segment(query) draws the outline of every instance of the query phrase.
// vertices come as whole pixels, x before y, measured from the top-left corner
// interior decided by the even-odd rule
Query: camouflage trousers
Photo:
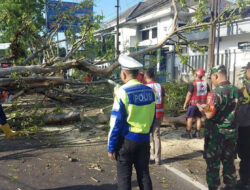
[[[206,161],[207,166],[206,173],[206,178],[209,189],[217,189],[220,184],[220,177],[219,173],[220,169],[220,163],[222,163],[223,167],[223,180],[224,184],[228,187],[234,188],[236,184],[236,172],[235,168],[234,161],[236,157],[236,138],[225,138],[225,136],[221,134],[217,133],[218,134],[206,135],[205,137],[204,154],[204,158]]]

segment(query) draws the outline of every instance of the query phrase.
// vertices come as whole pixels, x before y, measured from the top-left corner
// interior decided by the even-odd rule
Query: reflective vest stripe
[[[123,136],[125,138],[138,142],[148,142],[150,139],[150,130],[152,127],[155,115],[155,101],[156,97],[152,89],[140,83],[136,80],[131,80],[125,84],[118,89],[115,89],[115,95],[113,108],[111,112],[110,125],[110,129],[108,139],[108,151],[113,152],[117,149],[119,137]]]
[[[164,109],[156,109],[156,112],[164,112]]]
[[[154,81],[150,81],[150,82],[146,84],[148,86],[153,89],[156,94],[157,98],[156,103],[156,118],[162,118],[164,115],[164,95],[163,97],[164,90],[160,84]]]
[[[242,103],[244,104],[248,104],[250,101],[250,94],[248,94],[248,90],[247,87],[249,86],[245,85],[243,87],[243,93],[244,99]]]

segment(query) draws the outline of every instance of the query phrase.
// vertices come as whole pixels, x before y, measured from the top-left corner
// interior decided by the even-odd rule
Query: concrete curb
[[[164,164],[163,167],[169,171],[173,173],[186,181],[190,183],[197,188],[201,190],[208,190],[208,188],[204,185],[193,179],[182,172],[173,167],[170,166],[166,164]]]

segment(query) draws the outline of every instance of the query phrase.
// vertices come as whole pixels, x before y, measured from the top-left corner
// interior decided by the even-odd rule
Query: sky
[[[94,13],[96,14],[103,15],[104,17],[104,22],[108,21],[116,17],[116,8],[117,0],[94,0]],[[120,13],[124,12],[125,11],[129,8],[138,3],[138,2],[142,2],[145,0],[120,0]],[[78,3],[82,1],[83,0],[64,0],[62,1],[69,2],[73,2]]]
[[[96,14],[99,14],[104,16],[104,21],[108,21],[116,17],[116,8],[117,0],[94,0],[95,4],[94,11]],[[143,0],[120,0],[120,13],[124,12],[125,11],[129,8],[138,3],[139,2],[143,2]]]
[[[104,23],[111,20],[116,17],[116,8],[117,0],[94,0],[94,14],[104,15]],[[139,2],[143,2],[145,0],[120,0],[120,14]],[[84,1],[82,0],[61,0],[64,2],[71,2],[78,3]],[[64,34],[60,32],[59,35],[59,39],[64,39]]]

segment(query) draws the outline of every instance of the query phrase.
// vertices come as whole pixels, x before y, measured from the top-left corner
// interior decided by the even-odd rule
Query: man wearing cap
[[[217,190],[220,184],[220,177],[219,173],[220,169],[220,162],[222,162],[223,168],[223,181],[225,185],[224,189],[232,190],[235,189],[236,183],[236,174],[234,162],[236,151],[237,129],[235,122],[235,113],[237,112],[240,95],[239,89],[232,85],[230,83],[227,79],[226,69],[224,65],[220,65],[215,67],[211,69],[210,74],[211,81],[215,88],[212,92],[208,94],[207,100],[207,104],[203,105],[197,104],[200,111],[206,116],[204,136],[205,137],[204,154],[204,158],[207,164],[206,177],[209,190]]]
[[[136,78],[138,74],[138,70],[142,68],[142,65],[134,59],[125,55],[120,55],[118,60],[121,66],[121,79],[125,84],[118,88],[115,88],[114,96],[114,104],[111,112],[110,125],[110,130],[108,140],[108,156],[110,160],[117,160],[117,168],[118,190],[131,190],[131,183],[132,167],[133,164],[136,170],[138,183],[141,190],[152,190],[152,184],[149,172],[150,146],[150,131],[153,125],[155,116],[155,94],[151,88],[140,83]]]
[[[239,171],[240,179],[237,184],[237,188],[244,190],[250,190],[250,118],[249,120],[250,114],[250,61],[247,65],[243,83],[242,91],[244,99],[243,99],[242,103],[239,108],[239,114],[237,114],[237,122],[239,126],[238,133],[238,140],[237,145],[238,155],[240,159],[240,167]]]
[[[185,133],[181,135],[181,137],[190,139],[194,137],[200,138],[201,136],[200,129],[201,131],[201,119],[202,115],[196,105],[199,104],[204,104],[206,103],[207,93],[209,91],[209,87],[207,83],[208,82],[203,81],[202,78],[205,74],[204,70],[200,68],[199,68],[195,70],[195,80],[191,83],[190,84],[188,88],[188,92],[186,96],[185,102],[183,106],[184,111],[187,108],[186,116],[187,120],[186,132]],[[193,123],[193,119],[196,119],[197,124],[196,129],[193,135],[191,133]]]

